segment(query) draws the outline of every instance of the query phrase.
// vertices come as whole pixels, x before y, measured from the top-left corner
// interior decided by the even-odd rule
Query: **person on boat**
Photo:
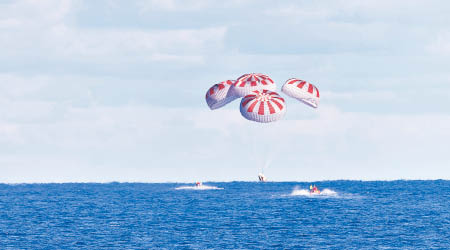
[[[314,184],[313,189],[313,193],[315,193],[319,194],[320,192],[320,191]]]
[[[196,187],[198,187],[202,185],[202,183],[200,182],[196,182]]]
[[[314,183],[314,185],[311,184],[309,188],[311,194],[315,194],[320,193],[320,192]]]

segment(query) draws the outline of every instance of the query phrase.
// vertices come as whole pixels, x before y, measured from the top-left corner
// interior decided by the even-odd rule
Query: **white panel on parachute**
[[[317,87],[310,83],[303,80],[298,79],[292,78],[288,80],[285,83],[282,88],[282,92],[289,96],[294,98],[314,108],[318,107],[320,99],[319,91]]]
[[[272,122],[282,119],[286,111],[285,100],[277,93],[272,91],[266,90],[260,90],[262,91],[255,90],[251,94],[246,96],[241,100],[240,109],[241,114],[247,119],[253,121],[264,123]]]

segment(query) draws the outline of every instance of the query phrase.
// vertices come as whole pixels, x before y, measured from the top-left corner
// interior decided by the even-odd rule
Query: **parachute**
[[[245,74],[238,78],[232,87],[233,94],[239,97],[243,97],[252,93],[251,91],[267,89],[265,90],[276,91],[276,86],[274,82],[271,78],[266,75],[258,73],[251,73],[249,74]]]
[[[272,79],[266,75],[259,73],[249,73],[241,76],[236,80],[227,80],[214,85],[208,90],[205,97],[207,104],[211,110],[217,109],[222,107],[238,98],[242,97],[240,105],[240,111],[243,117],[249,120],[262,123],[274,122],[283,118],[286,111],[286,106],[285,101],[276,91],[276,85]],[[292,78],[286,81],[281,90],[285,94],[302,102],[314,108],[318,107],[320,99],[319,91],[317,87],[310,83],[300,79]]]
[[[239,98],[230,91],[231,86],[233,85],[235,81],[229,80],[227,80],[214,85],[207,91],[206,96],[205,98],[208,105],[211,110],[217,109],[224,106],[237,98]]]
[[[295,78],[288,79],[282,87],[282,92],[289,96],[294,98],[314,108],[318,108],[320,96],[318,88],[312,84],[303,80],[302,80]]]
[[[277,93],[272,91],[266,90],[260,90],[262,91],[254,90],[251,94],[246,96],[241,100],[240,107],[240,111],[243,117],[249,120],[263,123],[267,123],[276,121],[282,119],[286,111],[285,100]]]
[[[230,80],[216,84],[209,89],[206,94],[206,101],[210,109],[218,109],[238,98],[241,98],[240,107],[240,113],[245,119],[259,123],[271,123],[282,119],[286,112],[286,105],[285,100],[276,92],[276,85],[274,81],[266,75],[259,73],[251,73],[242,75],[234,81]],[[253,124],[242,134],[253,150],[249,153],[251,157],[254,152],[256,159],[263,159],[269,156],[274,151],[272,147],[280,143],[270,143],[270,136],[275,135],[280,136],[274,133],[274,129],[280,129],[280,127],[275,125],[263,126]],[[304,103],[314,108],[318,108],[320,97],[318,88],[311,83],[295,78],[291,78],[285,82],[281,90],[283,93]],[[264,167],[258,177],[261,182],[268,181],[263,173]],[[271,159],[266,158],[266,162]],[[268,152],[263,152],[268,149]]]

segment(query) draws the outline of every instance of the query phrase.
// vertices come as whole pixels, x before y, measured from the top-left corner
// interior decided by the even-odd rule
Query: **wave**
[[[182,186],[174,188],[177,190],[221,190],[224,188],[220,188],[215,186],[202,185],[200,186]]]

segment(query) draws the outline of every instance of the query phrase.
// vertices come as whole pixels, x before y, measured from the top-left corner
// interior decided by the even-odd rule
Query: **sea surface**
[[[321,195],[310,195],[307,190],[311,183],[301,182],[269,182],[265,183],[249,182],[206,183],[202,188],[195,188],[193,184],[183,183],[148,184],[144,183],[110,183],[106,184],[86,183],[52,184],[0,184],[0,249],[243,249],[450,249],[450,181],[438,180],[434,181],[331,181],[314,183],[323,191]]]

